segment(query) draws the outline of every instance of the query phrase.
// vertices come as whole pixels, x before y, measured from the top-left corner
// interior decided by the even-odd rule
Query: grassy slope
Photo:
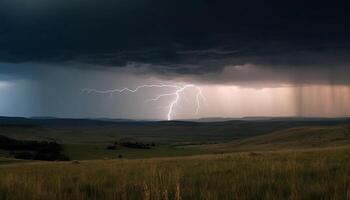
[[[79,160],[92,159],[115,158],[120,154],[125,158],[141,158],[192,155],[218,152],[217,149],[232,151],[224,145],[210,145],[210,147],[197,144],[219,143],[228,142],[270,133],[274,131],[282,130],[287,128],[305,125],[324,125],[331,124],[348,123],[348,121],[337,120],[323,121],[299,121],[295,120],[265,121],[237,121],[206,123],[182,122],[148,122],[134,123],[126,122],[119,123],[103,122],[91,120],[47,120],[41,121],[27,119],[28,123],[33,123],[29,126],[3,125],[0,126],[0,135],[4,135],[13,138],[25,140],[42,140],[53,139],[62,144],[67,155],[73,159]],[[144,142],[156,142],[157,148],[153,150],[146,150],[124,149],[113,151],[105,150],[106,146],[117,140],[127,138]],[[14,120],[16,125],[18,120]]]
[[[1,125],[2,122],[0,117],[0,135],[22,139],[38,139],[51,138],[63,143],[97,143],[109,141],[127,137],[136,138],[145,141],[153,141],[159,143],[203,142],[212,141],[228,141],[233,139],[244,138],[261,135],[288,128],[301,126],[320,125],[339,124],[350,123],[350,122],[345,120],[315,121],[295,121],[291,120],[269,121],[234,121],[206,123],[184,122],[160,122],[120,123],[104,122],[89,120],[51,120],[41,121],[29,120],[29,122],[39,124],[30,126]]]
[[[0,199],[167,199],[346,199],[350,197],[350,126],[319,126],[292,128],[263,135],[222,144],[210,145],[202,145],[203,148],[220,149],[224,151],[249,151],[245,153],[237,153],[218,155],[208,155],[189,157],[163,158],[157,158],[142,160],[107,160],[81,161],[78,165],[71,162],[53,162],[17,163],[22,161],[10,159],[0,159]],[[103,142],[98,141],[94,143],[77,143],[65,144],[66,150],[71,151],[73,158],[94,159],[103,157],[114,158],[117,152],[105,150]],[[184,148],[182,154],[167,146],[161,146],[154,152],[149,152],[142,150],[120,150],[128,158],[145,158],[157,156],[180,155],[190,155],[195,154],[191,148]],[[248,153],[254,151],[257,153]]]
[[[339,125],[337,126],[328,126],[320,127],[322,126],[301,127],[293,128],[275,132],[268,134],[260,136],[244,139],[222,144],[204,146],[208,148],[218,149],[226,151],[249,151],[274,150],[289,149],[308,148],[330,147],[339,146],[350,146],[350,125]]]
[[[139,149],[123,148],[115,150],[107,150],[106,148],[107,144],[67,144],[63,145],[64,151],[69,156],[71,160],[83,160],[106,159],[116,159],[121,154],[123,158],[130,159],[148,158],[159,157],[164,157],[181,156],[201,154],[210,153],[214,151],[210,151],[203,149],[193,148],[187,149],[189,148],[177,148],[165,145],[161,145],[151,149]]]
[[[63,145],[65,153],[72,159],[77,160],[112,158],[116,158],[120,154],[125,158],[142,158],[159,157],[176,156],[193,155],[214,152],[203,149],[177,147],[177,145],[192,143],[196,144],[206,142],[215,142],[228,141],[237,138],[266,133],[266,132],[288,126],[286,123],[278,123],[274,126],[270,126],[264,123],[256,123],[254,129],[249,123],[241,121],[220,123],[208,123],[168,122],[131,124],[127,123],[103,123],[91,121],[87,122],[83,121],[76,124],[68,120],[64,123],[60,122],[50,122],[50,124],[45,124],[37,126],[4,126],[0,127],[0,135],[4,135],[10,137],[23,140],[39,140],[54,139]],[[114,151],[106,150],[106,146],[119,139],[123,139],[128,137],[132,140],[154,142],[157,144],[157,148],[150,150],[124,149]]]
[[[4,165],[0,166],[0,199],[68,199],[200,199],[347,199],[350,194],[350,148],[334,148],[333,149],[266,152],[259,154],[242,153],[218,155],[213,155],[179,158],[163,158],[143,160],[122,160],[84,161],[77,164],[69,162],[52,163],[42,162],[37,163]]]

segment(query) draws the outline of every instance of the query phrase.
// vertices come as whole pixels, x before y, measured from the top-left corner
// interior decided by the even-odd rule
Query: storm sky
[[[149,88],[134,94],[118,95],[85,94],[81,89],[88,88],[104,90],[136,87],[143,84],[171,84],[175,85],[194,84],[201,87],[206,100],[202,102],[200,111],[195,114],[195,91],[190,89],[181,95],[181,99],[174,109],[173,119],[209,117],[278,116],[302,116],[341,117],[350,115],[350,24],[349,3],[333,1],[300,1],[296,0],[270,1],[167,0],[1,0],[0,5],[0,115],[15,116],[96,117],[147,119],[166,119],[167,106],[173,99],[172,95],[157,102],[144,102],[160,94],[172,92],[170,88]]]

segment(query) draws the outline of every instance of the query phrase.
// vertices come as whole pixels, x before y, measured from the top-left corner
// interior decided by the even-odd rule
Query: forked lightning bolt
[[[205,101],[205,98],[200,87],[197,86],[192,84],[187,84],[183,86],[164,84],[156,84],[154,85],[141,85],[137,87],[134,89],[124,88],[120,89],[104,90],[89,89],[87,88],[83,89],[83,92],[89,93],[104,94],[109,94],[111,95],[115,93],[135,93],[145,88],[167,88],[174,89],[174,91],[172,92],[161,94],[151,99],[148,99],[147,102],[155,101],[155,102],[165,97],[174,96],[174,99],[169,103],[168,107],[167,120],[172,120],[172,116],[174,111],[174,108],[178,103],[181,97],[181,93],[182,95],[186,90],[190,89],[194,89],[196,92],[196,112],[197,114],[199,110],[201,105],[201,99]]]

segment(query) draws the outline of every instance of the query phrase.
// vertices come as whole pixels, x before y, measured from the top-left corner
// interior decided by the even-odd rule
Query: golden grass
[[[318,148],[324,148],[345,146],[349,146],[350,142],[350,125],[338,125],[336,126],[317,126],[299,127],[286,129],[258,136],[246,138],[246,139],[235,140],[231,142],[226,143],[222,143],[202,146],[203,149],[211,149],[220,150],[226,152],[239,152],[269,150],[295,149]]]
[[[221,199],[350,199],[350,149],[346,148],[334,148],[336,149],[272,152],[246,153],[200,156],[177,158],[165,158],[142,160],[126,160],[114,161],[110,160],[92,161],[84,161],[77,164],[70,162],[49,163],[45,162],[22,164],[13,164],[0,166],[0,199],[28,199],[49,200],[62,199],[66,200],[73,199]]]

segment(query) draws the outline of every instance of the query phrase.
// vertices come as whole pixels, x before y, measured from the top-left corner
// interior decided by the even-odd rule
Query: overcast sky
[[[196,114],[196,89],[190,88],[183,93],[173,112],[172,119],[207,117],[232,117],[265,115],[272,116],[350,116],[350,55],[350,25],[349,3],[330,1],[275,1],[153,0],[1,0],[0,8],[0,115],[17,116],[98,117],[149,119],[166,119],[169,106],[176,96],[168,96],[157,102],[145,101],[160,94],[175,92],[170,88],[146,88],[137,93],[117,95],[83,93],[81,89],[88,88],[100,90],[120,89],[126,87],[134,89],[139,85],[148,84],[171,84],[175,85],[194,84],[201,87],[206,100],[201,100],[201,110]]]

